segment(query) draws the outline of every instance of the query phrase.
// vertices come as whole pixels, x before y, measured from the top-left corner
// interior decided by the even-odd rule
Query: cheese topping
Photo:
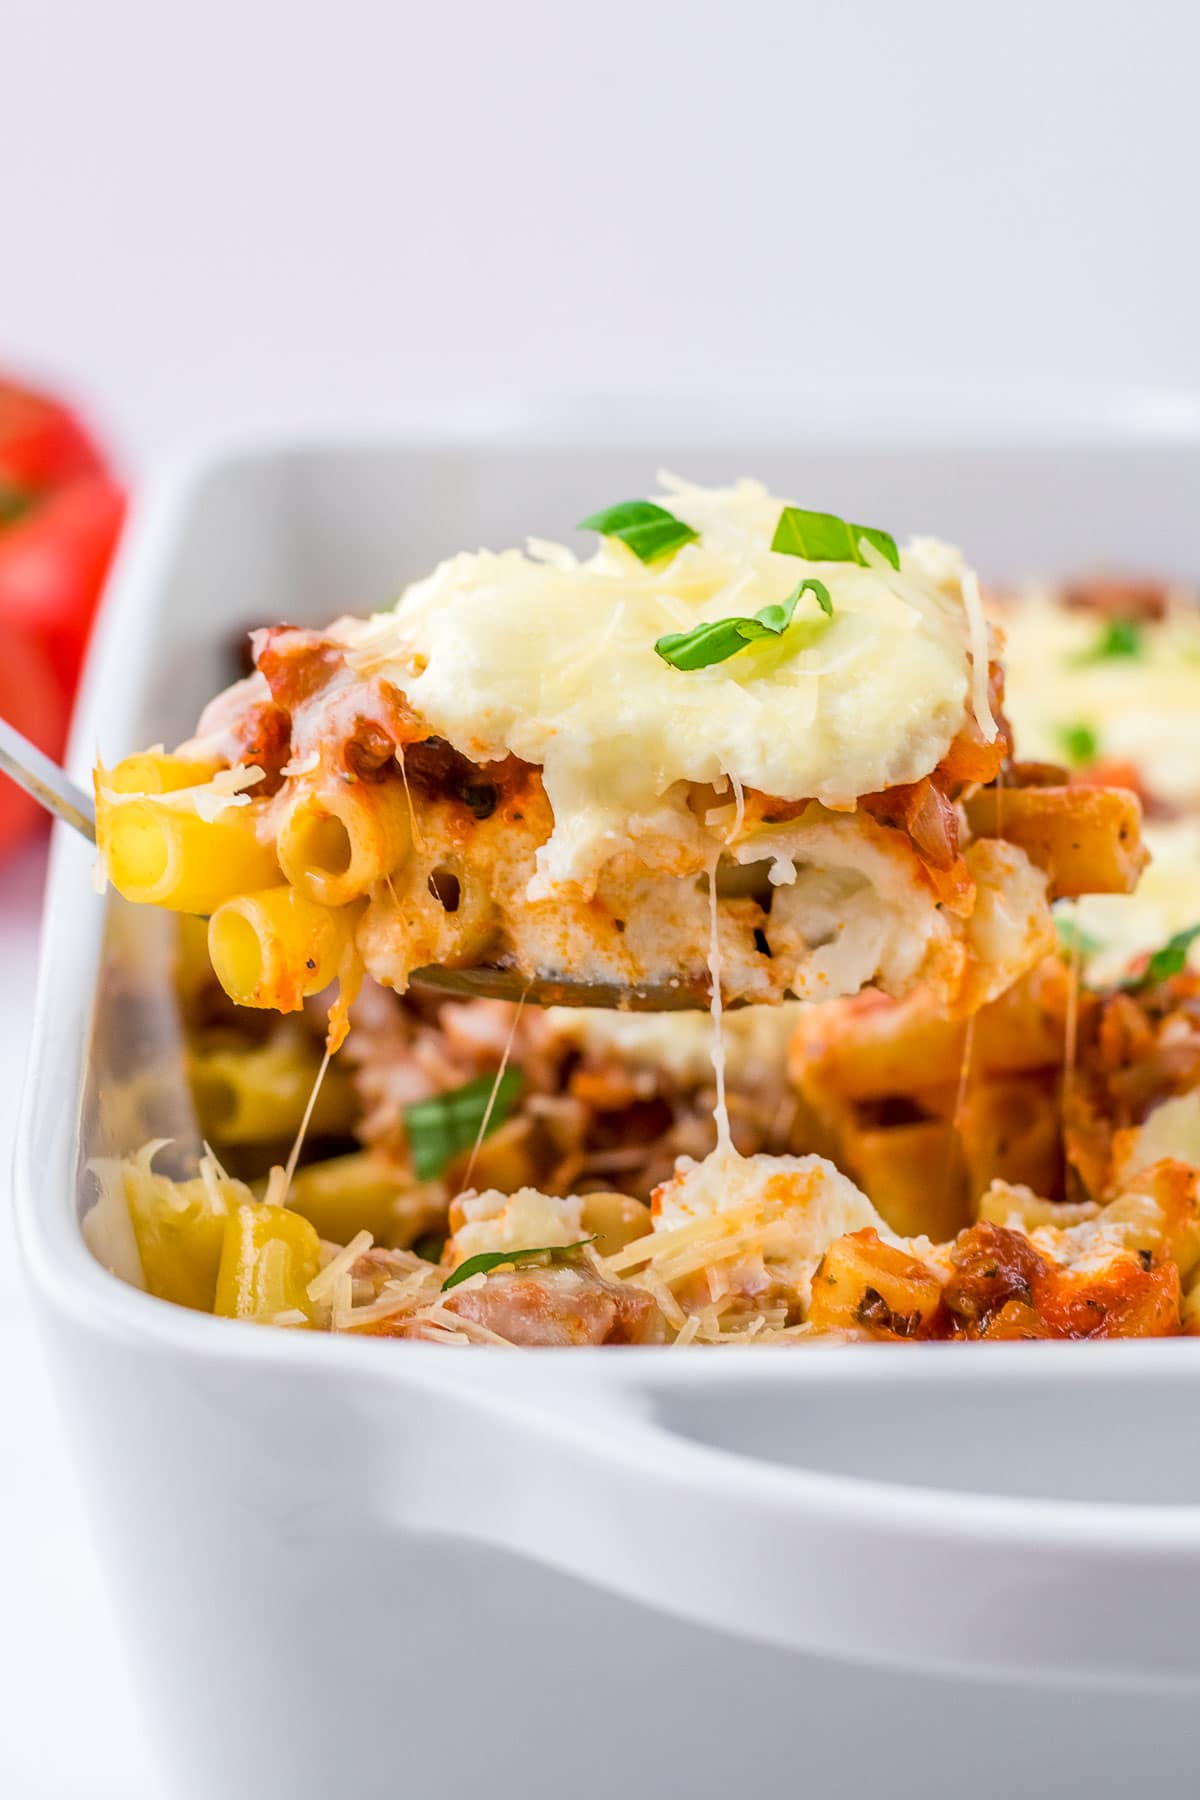
[[[700,1162],[680,1157],[673,1178],[656,1189],[652,1201],[653,1233],[626,1246],[607,1261],[609,1272],[627,1274],[637,1268],[671,1282],[727,1264],[726,1284],[760,1296],[781,1285],[805,1308],[809,1303],[813,1275],[830,1244],[846,1233],[873,1227],[886,1242],[899,1243],[867,1197],[830,1162],[816,1155],[739,1157],[716,1151]],[[918,1255],[931,1248],[922,1239],[911,1246]]]
[[[1091,612],[1056,605],[1050,593],[1031,589],[1001,613],[1005,649],[1006,709],[1021,758],[1061,763],[1064,758],[1063,732],[1082,724],[1095,735],[1098,757],[1131,762],[1148,774],[1155,793],[1180,805],[1200,800],[1200,611],[1181,607],[1161,622],[1148,622],[1140,628],[1138,655],[1099,657],[1094,652],[1105,631],[1104,621]]]
[[[1132,895],[1086,895],[1072,902],[1071,916],[1085,940],[1094,940],[1102,947],[1087,957],[1088,980],[1099,986],[1123,976],[1133,959],[1161,948],[1173,935],[1200,922],[1200,820],[1188,818],[1151,823],[1144,826],[1144,839],[1151,858]],[[1200,961],[1200,946],[1194,946],[1187,961],[1194,968]]]
[[[460,1196],[452,1213],[453,1243],[456,1264],[482,1253],[516,1252],[530,1247],[569,1246],[586,1237],[582,1222],[582,1202],[577,1196],[555,1197],[525,1186],[508,1196],[496,1190]]]
[[[738,1212],[747,1206],[778,1205],[803,1224],[809,1250],[818,1257],[835,1237],[869,1226],[886,1233],[888,1229],[866,1196],[830,1162],[818,1155],[727,1157],[714,1154],[698,1162],[686,1157],[679,1159],[674,1177],[655,1191],[653,1206],[656,1231],[700,1218]]]
[[[393,613],[378,616],[357,634],[351,659],[393,681],[438,734],[477,763],[514,754],[540,767],[555,820],[530,897],[570,882],[589,892],[603,863],[626,849],[678,860],[682,844],[703,861],[703,826],[688,807],[686,783],[745,786],[788,800],[810,797],[844,810],[863,794],[919,779],[934,769],[965,720],[979,639],[959,554],[923,539],[903,551],[901,568],[810,562],[769,549],[783,503],[753,481],[715,491],[680,484],[665,504],[700,535],[667,561],[644,567],[620,541],[603,540],[587,562],[538,541],[528,549],[456,555],[406,591]],[[782,637],[759,640],[725,662],[682,673],[653,650],[658,637],[784,601],[803,578],[824,582],[834,604],[832,620],[803,603]]]
[[[1195,1168],[1200,1168],[1200,1091],[1193,1091],[1167,1099],[1155,1107],[1125,1147],[1124,1155],[1119,1158],[1121,1177],[1125,1182],[1164,1158],[1175,1159]]]
[[[254,796],[247,792],[263,779],[264,769],[252,764],[219,769],[207,780],[196,785],[164,791],[154,789],[134,790],[114,789],[104,780],[105,770],[97,771],[97,792],[111,806],[133,805],[149,801],[157,808],[184,813],[193,813],[206,823],[213,823],[231,808],[251,805]],[[161,746],[147,755],[162,754]]]

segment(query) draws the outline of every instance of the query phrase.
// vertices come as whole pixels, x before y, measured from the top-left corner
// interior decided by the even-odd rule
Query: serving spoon
[[[412,971],[411,981],[464,998],[487,998],[549,1006],[576,1006],[644,1012],[706,1010],[711,1002],[706,984],[680,981],[626,986],[616,983],[575,981],[557,977],[526,977],[516,971],[485,965],[465,968],[426,967]],[[94,801],[56,763],[0,716],[0,768],[41,805],[95,845],[96,841]],[[744,1003],[733,999],[726,1007],[737,1007]]]

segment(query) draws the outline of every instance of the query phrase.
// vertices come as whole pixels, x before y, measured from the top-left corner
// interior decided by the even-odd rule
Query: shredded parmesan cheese
[[[255,765],[237,765],[216,772],[208,782],[165,792],[120,792],[107,786],[100,775],[98,779],[98,791],[107,802],[114,806],[145,802],[173,811],[193,812],[206,823],[214,823],[227,808],[250,805],[252,797],[246,790],[263,780],[264,770]]]
[[[848,809],[858,796],[930,774],[964,723],[971,671],[958,596],[940,591],[951,553],[925,539],[905,548],[902,574],[864,562],[811,562],[771,550],[783,503],[753,481],[722,489],[691,487],[670,495],[671,509],[699,535],[661,565],[644,566],[618,539],[604,539],[586,562],[538,540],[536,560],[519,550],[458,555],[409,588],[396,607],[359,630],[346,652],[355,671],[383,673],[440,736],[476,763],[516,755],[540,768],[555,822],[539,851],[529,898],[545,898],[564,886],[592,892],[603,867],[626,848],[694,840],[703,827],[687,807],[687,784],[713,785],[723,776],[760,792]],[[783,602],[802,578],[819,579],[830,593],[834,614],[716,665],[681,673],[654,653],[660,635]]]
[[[387,1281],[376,1300],[351,1309],[344,1328],[351,1330],[360,1329],[410,1312],[428,1288],[440,1289],[441,1273],[434,1265],[428,1265],[423,1269],[414,1271],[403,1279]]]
[[[289,1178],[282,1165],[273,1165],[269,1172],[264,1198],[264,1204],[282,1207],[286,1205]]]
[[[315,1304],[330,1298],[338,1284],[344,1280],[348,1288],[353,1265],[370,1248],[373,1241],[372,1233],[364,1229],[358,1232],[318,1273],[309,1284],[306,1291],[309,1299]]]
[[[457,1332],[469,1341],[507,1348],[513,1348],[511,1341],[474,1320],[451,1311],[442,1303],[436,1302],[421,1311],[417,1316],[423,1322]]]
[[[972,701],[976,721],[986,742],[994,742],[998,728],[990,706],[989,683],[989,628],[983,607],[977,574],[971,568],[963,568],[961,590],[967,619],[972,671]]]
[[[320,752],[315,749],[303,757],[291,759],[282,766],[281,775],[286,778],[292,778],[301,777],[316,772],[320,766]]]

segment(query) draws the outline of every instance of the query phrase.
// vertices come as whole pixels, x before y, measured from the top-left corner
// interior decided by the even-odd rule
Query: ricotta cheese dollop
[[[965,720],[972,683],[972,629],[980,649],[973,580],[959,553],[933,540],[916,540],[903,549],[899,573],[874,554],[869,565],[807,561],[769,548],[784,503],[746,479],[721,490],[674,483],[660,501],[699,536],[664,561],[644,566],[618,539],[607,539],[583,562],[565,547],[532,540],[528,549],[459,554],[407,589],[393,612],[376,616],[358,638],[353,655],[399,687],[435,732],[477,763],[514,755],[540,767],[556,824],[539,857],[538,889],[544,894],[567,882],[590,892],[605,861],[626,849],[667,870],[689,844],[695,861],[710,841],[689,802],[689,784],[711,784],[724,794],[750,787],[789,801],[808,797],[845,810],[861,795],[919,779],[934,769]],[[725,662],[685,672],[666,664],[653,649],[659,637],[782,602],[803,579],[823,581],[833,602],[829,619],[807,595],[782,637],[758,640]]]

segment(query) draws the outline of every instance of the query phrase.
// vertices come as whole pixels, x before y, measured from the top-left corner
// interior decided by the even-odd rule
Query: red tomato
[[[48,754],[61,757],[70,706],[98,596],[121,528],[125,496],[106,473],[96,445],[72,412],[48,396],[0,378],[0,712]],[[32,830],[41,813],[36,803],[0,774],[0,856]]]
[[[4,498],[4,489],[9,489],[16,500],[102,466],[102,460],[91,439],[72,412],[48,396],[0,378],[0,503]]]
[[[0,623],[0,715],[18,728],[47,754],[60,759],[64,745],[69,709],[67,696],[44,649],[36,640],[11,623]],[[43,814],[39,805],[4,774],[0,773],[0,858],[33,831]]]
[[[0,638],[14,626],[36,640],[52,662],[65,693],[73,694],[96,603],[119,534],[125,506],[122,490],[105,474],[98,471],[77,477],[38,500],[15,524],[0,532]]]

